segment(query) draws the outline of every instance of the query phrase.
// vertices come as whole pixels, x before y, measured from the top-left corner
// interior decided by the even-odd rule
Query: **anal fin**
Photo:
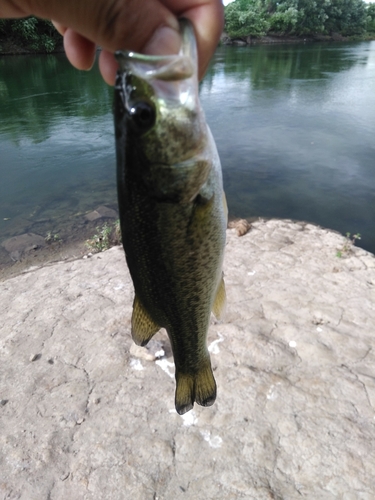
[[[131,321],[131,332],[133,340],[136,344],[142,346],[146,345],[153,336],[161,327],[156,323],[155,323],[139,300],[136,294],[135,296],[133,304],[133,309]]]
[[[175,405],[177,413],[182,415],[192,409],[195,402],[202,406],[211,406],[214,402],[216,398],[216,384],[209,359],[198,372],[194,374],[187,374],[176,371],[176,382]]]
[[[225,310],[226,300],[226,293],[224,280],[223,275],[217,289],[212,311],[216,318],[219,319],[222,317]]]

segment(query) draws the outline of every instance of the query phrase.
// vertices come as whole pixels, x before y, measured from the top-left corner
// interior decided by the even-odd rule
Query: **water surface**
[[[227,47],[219,48],[210,72],[202,85],[202,100],[221,155],[228,202],[232,215],[292,218],[310,221],[343,232],[362,233],[361,245],[375,253],[375,42],[344,44],[317,44],[286,46],[264,46],[237,48]]]
[[[201,86],[201,99],[221,156],[230,216],[245,217],[276,217],[306,220],[341,231],[362,234],[361,246],[375,253],[375,42],[243,47],[220,47]],[[116,208],[115,163],[112,116],[112,89],[103,82],[96,68],[90,73],[73,70],[63,54],[43,56],[17,56],[0,58],[0,242],[10,236],[28,231],[44,235],[49,231],[61,233],[66,239],[72,233],[80,234],[84,223],[83,214],[101,204]]]

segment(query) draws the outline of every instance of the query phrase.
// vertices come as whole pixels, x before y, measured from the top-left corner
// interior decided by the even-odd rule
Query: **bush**
[[[375,30],[375,3],[367,4],[362,0],[236,0],[225,8],[226,32],[232,37],[241,37],[249,35],[262,35],[269,31],[285,34],[294,34],[299,35],[320,33],[325,34],[336,32],[345,35],[353,35],[362,34],[365,29],[371,31]]]
[[[255,3],[240,2],[238,0],[228,5],[225,10],[225,31],[232,37],[242,37],[251,35],[256,36],[264,35],[269,29],[269,23],[265,18],[262,11],[258,9]]]
[[[6,33],[6,28],[7,20],[3,19],[0,19],[0,35],[2,35]]]
[[[375,31],[375,3],[371,3],[367,5],[366,14],[366,30],[369,32],[374,33]]]
[[[291,7],[284,11],[277,10],[270,18],[270,29],[272,32],[283,33],[283,34],[288,33],[294,33],[298,20],[298,13],[297,9]]]
[[[23,47],[36,52],[52,52],[55,48],[57,44],[61,39],[61,35],[57,32],[50,21],[32,17],[21,19],[0,19],[0,34],[12,38],[15,42]]]

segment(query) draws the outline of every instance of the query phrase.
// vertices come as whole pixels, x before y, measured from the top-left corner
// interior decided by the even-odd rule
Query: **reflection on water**
[[[286,217],[311,221],[341,231],[362,234],[361,245],[375,253],[375,148],[374,144],[375,126],[375,42],[348,44],[315,44],[304,46],[271,46],[236,48],[228,47],[219,48],[207,79],[203,81],[201,95],[208,119],[216,139],[224,170],[224,180],[231,214],[238,216]]]
[[[85,221],[82,214],[102,204],[116,207],[113,131],[111,107],[112,103],[112,89],[104,84],[96,67],[91,73],[74,71],[63,54],[62,55],[0,57],[0,242],[7,237],[30,231],[44,235],[49,231],[60,234],[66,242],[72,232],[81,231]]]
[[[218,49],[208,73],[201,85],[201,98],[221,155],[230,215],[246,217],[286,217],[311,221],[341,231],[362,234],[361,245],[375,253],[375,146],[375,42],[344,44],[316,44],[290,46],[222,47]],[[9,236],[31,231],[44,235],[48,231],[70,234],[81,230],[83,214],[103,203],[116,209],[114,143],[112,117],[112,89],[103,83],[97,69],[89,73],[75,71],[62,55],[0,57],[0,242]]]

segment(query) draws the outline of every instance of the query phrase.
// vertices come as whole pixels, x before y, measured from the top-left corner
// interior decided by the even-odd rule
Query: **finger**
[[[57,22],[52,20],[53,21],[51,21],[57,31],[63,36],[65,33],[67,29],[67,27],[62,25],[61,24]]]
[[[224,24],[224,16],[222,3],[221,1],[204,6],[199,9],[188,11],[186,15],[192,22],[195,28],[197,40],[199,59],[199,79],[203,78],[204,74],[217,47]]]
[[[78,69],[85,70],[91,69],[95,61],[96,45],[92,42],[83,37],[79,34],[72,30],[68,28],[65,32],[64,37],[64,48],[68,59],[72,65]]]
[[[203,77],[211,58],[216,48],[222,32],[224,24],[224,10],[221,0],[162,0],[166,7],[178,15],[190,19],[194,26],[198,46],[199,76],[200,80]]]
[[[20,15],[27,15],[32,14],[43,18],[52,19],[59,25],[68,27],[88,40],[112,52],[121,49],[140,51],[160,26],[168,26],[175,31],[179,31],[177,19],[160,0],[107,0],[106,2],[97,0],[45,0],[1,0],[0,15],[5,15],[12,10]],[[14,4],[26,5],[25,9],[10,7]]]
[[[0,18],[17,18],[24,17],[30,14],[30,12],[28,12],[23,8],[18,6],[11,0],[3,0],[0,5]]]
[[[174,54],[179,52],[181,45],[181,38],[180,33],[171,28],[167,26],[161,26],[155,31],[150,39],[147,43],[142,49],[142,52],[146,54],[157,55]]]
[[[116,74],[118,68],[118,64],[115,58],[113,53],[105,50],[102,50],[99,57],[99,68],[103,78],[109,85],[113,86],[115,82]]]

